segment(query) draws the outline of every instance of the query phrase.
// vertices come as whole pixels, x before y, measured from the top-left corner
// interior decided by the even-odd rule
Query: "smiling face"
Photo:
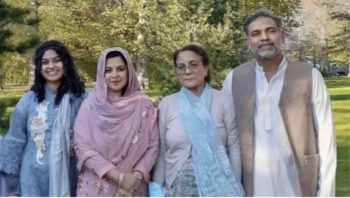
[[[260,17],[255,20],[249,24],[248,29],[247,40],[249,47],[255,56],[257,60],[272,60],[282,55],[282,44],[284,37],[283,33],[281,31],[277,26],[274,20],[268,17]]]
[[[186,87],[187,88],[193,92],[197,96],[201,94],[203,87],[205,83],[205,79],[208,74],[208,66],[203,65],[202,57],[199,55],[189,50],[185,50],[187,51],[181,51],[178,55],[176,59],[176,66],[175,64],[176,75],[182,86]]]
[[[108,91],[112,92],[114,95],[118,96],[122,96],[123,92],[123,90],[126,86],[128,82],[128,69],[126,64],[123,59],[119,56],[118,57],[114,57],[106,59],[105,74],[105,78],[108,89]]]
[[[41,69],[41,73],[44,78],[45,79],[47,84],[53,88],[55,88],[59,87],[62,78],[64,74],[64,68],[63,63],[61,59],[58,54],[54,50],[50,49],[48,49],[43,55],[41,62],[42,66]]]

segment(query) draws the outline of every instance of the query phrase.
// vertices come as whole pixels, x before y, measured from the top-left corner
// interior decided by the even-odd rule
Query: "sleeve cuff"
[[[115,168],[115,166],[111,164],[109,164],[105,166],[99,170],[96,170],[97,175],[101,178],[109,171]]]

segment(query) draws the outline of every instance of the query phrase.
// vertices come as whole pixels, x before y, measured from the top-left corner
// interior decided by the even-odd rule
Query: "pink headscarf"
[[[74,126],[75,134],[75,139],[78,149],[76,149],[78,157],[78,169],[81,170],[83,164],[86,159],[97,153],[114,164],[117,164],[118,169],[122,171],[130,171],[142,157],[146,151],[149,145],[149,131],[153,129],[156,123],[157,109],[151,100],[141,92],[135,71],[129,55],[126,51],[120,48],[110,48],[103,51],[99,58],[97,73],[97,81],[95,87],[84,102],[81,107]],[[111,98],[108,93],[106,81],[104,76],[107,54],[113,51],[121,52],[126,60],[128,71],[128,82],[127,87],[123,96]]]
[[[108,99],[113,101],[113,102],[122,100],[126,99],[125,97],[132,95],[139,94],[140,88],[134,68],[129,55],[124,49],[120,48],[108,48],[102,52],[99,58],[97,71],[96,82],[97,83],[94,90],[98,93],[96,99],[101,102],[107,102],[108,93],[107,90],[107,86],[104,75],[105,73],[106,58],[109,53],[115,51],[120,52],[123,56],[125,58],[128,69],[128,83],[127,88],[123,96],[124,97],[112,98],[108,98]]]

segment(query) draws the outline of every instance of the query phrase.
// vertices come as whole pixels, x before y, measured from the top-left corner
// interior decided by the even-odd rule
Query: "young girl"
[[[59,41],[52,40],[43,43],[36,50],[34,55],[35,71],[35,82],[31,89],[18,102],[10,119],[10,127],[2,143],[0,151],[0,171],[4,172],[8,177],[16,176],[19,179],[18,188],[12,187],[13,192],[7,192],[7,194],[26,196],[73,196],[75,192],[76,180],[74,171],[75,167],[74,156],[72,150],[73,136],[72,129],[77,112],[84,97],[84,86],[77,73],[71,55],[65,46]]]

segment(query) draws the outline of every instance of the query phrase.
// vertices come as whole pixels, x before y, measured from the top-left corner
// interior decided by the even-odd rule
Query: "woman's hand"
[[[134,170],[132,173],[133,175],[141,181],[143,180],[143,175],[140,171]]]
[[[133,174],[131,173],[126,173],[125,172],[124,177],[120,183],[120,187],[128,191],[137,189],[139,186],[141,182],[142,181]]]
[[[118,197],[132,197],[132,192],[124,189],[123,188],[119,188],[119,189],[115,196]]]

